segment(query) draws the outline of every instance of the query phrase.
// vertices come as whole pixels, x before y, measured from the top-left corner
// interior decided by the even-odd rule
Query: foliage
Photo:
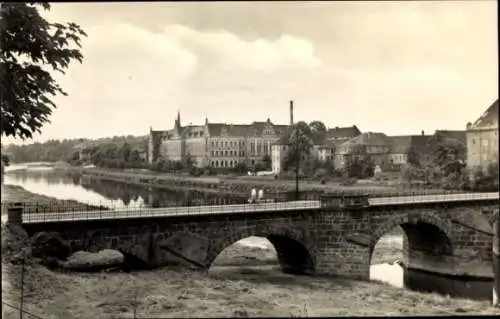
[[[479,191],[491,191],[491,192],[499,190],[499,165],[498,160],[491,163],[484,169],[479,167],[475,169],[472,173],[472,182],[471,189]]]
[[[5,166],[9,166],[10,164],[10,160],[9,156],[5,154],[1,154],[1,163]]]
[[[140,143],[135,147],[126,141],[119,144],[110,142],[105,143],[82,150],[82,153],[88,153],[90,156],[90,161],[95,165],[99,167],[116,168],[124,169],[125,168],[142,168],[147,166],[146,162],[141,156],[139,149],[144,142]]]
[[[416,166],[414,167],[419,167],[421,163],[421,155],[416,151],[414,147],[410,147],[408,150],[407,157],[407,162],[411,165]]]
[[[61,160],[65,160],[73,157],[73,147],[81,143],[84,139],[66,139],[62,140],[52,140],[42,143],[35,143],[20,145],[12,144],[6,147],[6,151],[12,155],[11,161],[16,163],[35,162],[55,162]]]
[[[310,156],[312,147],[313,147],[312,132],[310,128],[306,122],[300,121],[294,125],[290,134],[288,138],[289,146],[284,164],[285,170],[291,167],[293,167],[298,170],[297,162],[300,165],[301,160],[304,160]]]
[[[313,140],[322,142],[326,140],[326,137],[327,129],[324,123],[320,121],[312,121],[309,125],[309,126],[311,130]]]
[[[269,154],[265,154],[262,160],[263,166],[263,170],[265,170],[266,171],[271,169],[272,167],[272,160]]]
[[[368,155],[350,155],[352,156],[347,156],[344,171],[345,176],[349,178],[353,178],[364,179],[369,178],[374,176],[375,163],[372,158]]]
[[[152,170],[160,172],[169,172],[180,171],[183,167],[183,163],[179,161],[173,161],[167,160],[163,158],[159,158],[156,162],[155,161],[151,167]]]
[[[455,139],[445,138],[438,141],[435,147],[432,151],[432,162],[435,166],[440,168],[444,176],[460,172],[465,168],[464,160],[466,152],[466,146],[462,142]]]
[[[83,57],[79,49],[73,49],[74,45],[81,47],[79,38],[86,35],[83,30],[76,24],[50,23],[39,15],[38,6],[48,11],[51,6],[47,3],[33,3],[11,2],[1,4],[0,21],[0,39],[2,39],[2,48],[0,56],[0,75],[2,91],[1,108],[1,134],[23,139],[32,137],[33,133],[40,132],[41,127],[49,121],[49,117],[56,106],[51,98],[59,94],[67,95],[53,78],[47,67],[51,67],[53,71],[64,73],[72,60],[78,60],[81,64]]]
[[[469,180],[470,174],[463,159],[466,157],[466,146],[461,141],[454,139],[440,137],[431,145],[429,155],[419,154],[409,154],[408,159],[408,164],[403,168],[401,176],[404,181],[412,184],[416,182],[423,182],[425,185],[447,189],[470,189],[471,185]],[[478,181],[482,180],[482,176],[479,174]]]
[[[191,154],[189,153],[187,153],[183,158],[182,162],[182,166],[188,168],[186,169],[190,169],[195,166],[195,162]]]
[[[11,161],[16,163],[29,162],[49,162],[66,161],[75,164],[77,160],[81,160],[80,154],[75,147],[80,144],[85,143],[99,145],[110,143],[120,145],[124,143],[128,143],[132,149],[132,157],[140,156],[138,152],[134,152],[135,149],[145,149],[147,142],[144,136],[139,137],[131,136],[117,136],[110,138],[104,138],[96,140],[79,139],[50,140],[43,143],[34,143],[21,145],[11,144],[6,147],[5,151],[12,155]],[[89,154],[93,151],[95,147],[90,147],[82,150],[82,154]]]

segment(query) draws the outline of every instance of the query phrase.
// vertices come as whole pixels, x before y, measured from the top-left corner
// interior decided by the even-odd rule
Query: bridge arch
[[[382,236],[399,225],[405,233],[409,250],[417,250],[422,251],[436,255],[445,255],[449,256],[453,255],[452,238],[452,226],[451,222],[447,222],[432,213],[426,212],[416,212],[403,214],[391,217],[382,223],[373,233],[371,237],[371,241],[370,258],[377,243]]]
[[[303,274],[312,275],[315,271],[315,262],[313,252],[313,247],[309,246],[306,241],[300,233],[292,230],[284,229],[260,230],[254,230],[247,228],[231,234],[212,244],[209,250],[207,258],[207,269],[211,266],[219,255],[228,247],[243,239],[254,236],[266,238],[272,244],[276,251],[279,263],[284,273],[295,274]]]

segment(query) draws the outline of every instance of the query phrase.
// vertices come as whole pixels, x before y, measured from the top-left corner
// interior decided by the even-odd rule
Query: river
[[[58,171],[48,167],[32,167],[28,168],[24,165],[13,165],[6,168],[4,184],[17,185],[31,192],[60,199],[70,199],[85,203],[110,207],[151,206],[158,205],[164,206],[175,205],[187,198],[208,201],[220,200],[211,195],[184,191],[178,192],[162,189],[152,189],[147,187],[131,185],[117,182],[87,178],[69,174],[63,171]],[[375,280],[386,282],[394,286],[403,288],[403,270],[398,264],[379,264],[371,266],[370,277]],[[274,249],[272,245],[267,239],[259,237],[249,237],[238,242],[237,244],[250,247],[260,247],[266,249]],[[387,246],[391,246],[395,249],[402,249],[402,236],[384,236],[378,243]]]

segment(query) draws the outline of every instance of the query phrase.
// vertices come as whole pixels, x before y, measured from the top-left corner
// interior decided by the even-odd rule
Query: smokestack
[[[293,118],[293,101],[290,101],[290,126],[293,126],[294,123]]]

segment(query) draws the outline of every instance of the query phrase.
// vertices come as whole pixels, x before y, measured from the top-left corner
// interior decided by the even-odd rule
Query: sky
[[[23,143],[53,139],[82,137],[95,138],[118,135],[146,135],[151,127],[156,130],[166,130],[173,127],[176,114],[180,111],[182,124],[203,124],[206,116],[210,122],[245,123],[270,119],[277,124],[289,124],[289,101],[293,99],[295,107],[294,119],[306,121],[321,120],[329,127],[357,125],[362,132],[382,132],[388,135],[432,134],[436,129],[464,130],[467,122],[474,122],[498,97],[497,1],[474,1],[314,2],[303,1],[285,2],[171,2],[53,3],[51,10],[43,15],[51,22],[76,22],[89,34],[82,42],[83,63],[73,62],[65,75],[54,75],[68,96],[58,96],[54,100],[58,106],[40,134]],[[22,141],[2,138],[4,143]]]

